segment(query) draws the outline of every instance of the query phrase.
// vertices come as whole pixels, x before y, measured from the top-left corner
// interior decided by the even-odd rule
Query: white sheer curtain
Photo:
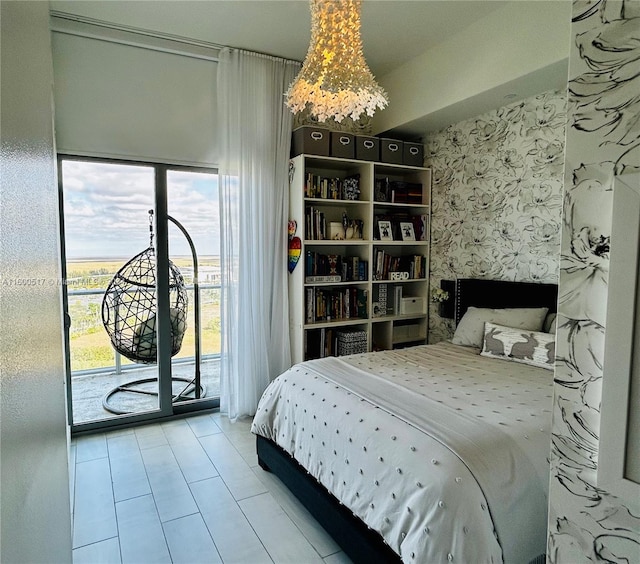
[[[292,117],[284,104],[284,93],[300,68],[297,63],[239,50],[225,48],[220,51],[217,73],[220,163],[219,168],[220,188],[222,293],[221,298],[221,411],[231,419],[254,414],[261,394],[271,380],[290,366],[290,351],[288,321],[287,257],[288,171]]]

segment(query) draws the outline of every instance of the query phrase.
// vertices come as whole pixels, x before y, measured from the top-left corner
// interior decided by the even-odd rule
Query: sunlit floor
[[[185,419],[78,437],[72,440],[70,482],[73,505],[73,564],[143,564],[175,563],[188,564],[222,563],[249,564],[350,564],[350,560],[302,505],[276,477],[258,467],[254,437],[250,432],[250,418],[232,424],[226,417],[215,413],[193,416]]]
[[[120,374],[112,372],[72,377],[73,424],[106,419],[117,416],[104,408],[103,403],[106,394],[115,388],[129,382],[144,380],[153,380],[132,386],[136,389],[151,393],[121,392],[110,395],[108,403],[113,409],[131,413],[139,413],[158,408],[158,397],[152,393],[157,392],[157,366],[142,366],[141,368],[129,369]],[[201,397],[211,398],[220,396],[219,358],[201,362],[201,382],[202,386]],[[189,385],[195,375],[195,362],[172,364],[173,390],[174,395],[183,392],[193,399],[194,386]]]

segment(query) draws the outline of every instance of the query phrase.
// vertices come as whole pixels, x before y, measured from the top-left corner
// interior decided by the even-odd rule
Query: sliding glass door
[[[217,173],[204,169],[188,169],[152,164],[61,157],[59,161],[64,291],[66,326],[69,417],[75,430],[114,426],[219,405],[219,383],[218,370],[220,350]]]
[[[172,262],[182,273],[188,293],[189,307],[186,330],[181,350],[172,359],[172,373],[176,387],[198,379],[200,384],[191,397],[219,398],[220,388],[219,368],[220,364],[220,286],[218,186],[218,175],[195,170],[169,169],[167,173],[167,199],[169,256]]]

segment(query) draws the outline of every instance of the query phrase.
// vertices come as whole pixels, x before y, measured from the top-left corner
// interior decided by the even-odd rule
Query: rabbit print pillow
[[[486,322],[484,328],[484,337],[481,355],[489,357],[515,361],[552,370],[554,366],[555,354],[555,334],[532,331],[508,327]]]

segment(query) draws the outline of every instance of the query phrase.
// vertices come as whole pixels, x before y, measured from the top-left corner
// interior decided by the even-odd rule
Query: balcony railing
[[[68,289],[68,311],[71,318],[70,337],[71,375],[76,376],[92,375],[109,372],[119,374],[129,370],[141,369],[144,365],[136,364],[123,357],[113,348],[107,334],[102,325],[101,306],[105,290],[99,289]],[[200,324],[202,360],[214,360],[220,357],[220,317],[219,313],[220,299],[220,284],[199,283],[201,318]],[[194,330],[193,311],[188,311],[187,328],[181,352],[171,360],[173,364],[191,363],[195,361],[195,353],[189,357],[186,353],[195,337]],[[186,289],[189,296],[189,303],[193,304],[193,285],[187,285]]]

